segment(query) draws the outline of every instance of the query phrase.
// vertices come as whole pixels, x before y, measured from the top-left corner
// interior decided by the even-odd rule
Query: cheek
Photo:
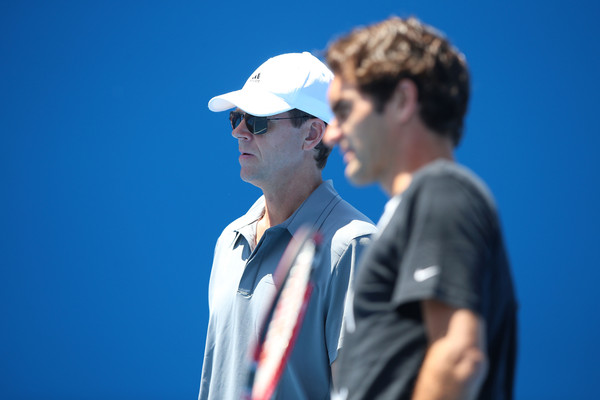
[[[383,134],[382,129],[383,127],[379,124],[379,120],[373,115],[369,115],[358,125],[356,126],[355,133],[355,139],[357,147],[361,148],[368,156],[376,158],[379,157],[384,149],[382,149],[381,135]]]
[[[353,140],[356,144],[360,144],[364,147],[365,143],[363,142],[368,139],[370,128],[368,118],[363,118],[361,119],[357,119],[349,122],[349,133]]]
[[[348,119],[347,123],[348,131],[351,135],[362,141],[368,137],[369,132],[372,128],[373,121],[374,117],[369,107],[366,104],[360,103],[356,105],[355,110]]]
[[[271,143],[269,147],[264,149],[264,151],[268,152],[270,158],[279,159],[284,162],[286,160],[290,160],[299,156],[300,156],[302,148],[302,143],[299,136],[291,135]]]

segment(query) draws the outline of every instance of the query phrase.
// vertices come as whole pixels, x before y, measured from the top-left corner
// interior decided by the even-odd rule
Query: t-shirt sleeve
[[[400,259],[399,274],[393,293],[393,301],[399,306],[410,302],[428,299],[436,299],[456,308],[466,308],[481,314],[481,290],[485,273],[485,261],[488,256],[491,230],[491,222],[489,206],[474,187],[453,177],[444,175],[430,177],[420,185],[409,202],[408,217],[406,221],[406,244],[404,253]]]

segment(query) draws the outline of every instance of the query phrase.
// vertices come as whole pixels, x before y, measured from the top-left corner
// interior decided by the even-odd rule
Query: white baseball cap
[[[241,90],[234,91],[214,97],[208,103],[208,108],[215,112],[223,111],[237,107],[250,114],[257,116],[270,116],[294,109],[299,109],[329,123],[333,116],[327,101],[327,92],[329,84],[333,77],[333,73],[319,60],[308,52],[283,54],[269,59],[265,62],[252,73]]]

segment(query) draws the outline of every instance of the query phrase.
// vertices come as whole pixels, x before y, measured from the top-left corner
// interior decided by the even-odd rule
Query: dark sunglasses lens
[[[259,117],[248,114],[245,114],[245,117],[244,117],[247,128],[253,135],[258,135],[266,133],[267,129],[267,117]]]
[[[268,122],[267,117],[259,117],[253,116],[253,121],[252,119],[253,127],[254,129],[252,133],[256,135],[258,135],[263,134],[267,132],[267,124]]]
[[[230,121],[232,128],[233,129],[237,128],[243,118],[243,114],[236,112],[232,112],[234,111],[230,112]]]
[[[245,114],[244,120],[245,119],[246,126],[249,132],[253,134],[255,133],[255,129],[254,125],[256,117],[249,114]]]
[[[231,111],[230,114],[230,121],[232,129],[236,129],[239,125],[243,119],[249,132],[257,135],[266,133],[267,129],[267,117],[257,117],[249,114],[245,114]]]

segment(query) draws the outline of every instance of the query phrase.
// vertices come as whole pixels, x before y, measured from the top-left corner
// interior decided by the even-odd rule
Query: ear
[[[390,100],[386,106],[386,108],[390,108],[390,114],[396,122],[403,124],[412,119],[418,111],[419,106],[418,99],[418,89],[415,83],[409,79],[402,79],[398,83]]]
[[[323,138],[326,128],[325,124],[321,119],[315,118],[308,121],[309,122],[303,144],[303,150],[310,150],[314,149]]]

